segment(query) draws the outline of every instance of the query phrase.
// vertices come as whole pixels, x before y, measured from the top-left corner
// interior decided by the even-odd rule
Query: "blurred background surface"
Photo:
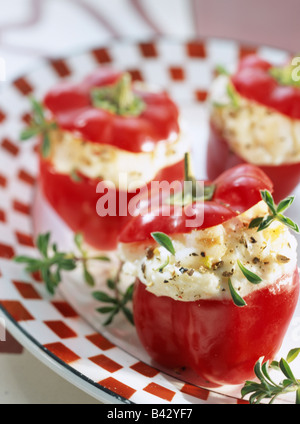
[[[254,0],[250,2],[245,0],[110,0],[0,0],[0,57],[5,60],[7,78],[11,78],[25,71],[43,57],[56,57],[87,48],[107,43],[112,38],[127,38],[143,40],[159,36],[188,38],[203,37],[219,37],[232,38],[251,44],[266,44],[294,51],[298,50],[299,31],[298,18],[300,14],[300,0],[289,0],[285,2],[274,0]]]

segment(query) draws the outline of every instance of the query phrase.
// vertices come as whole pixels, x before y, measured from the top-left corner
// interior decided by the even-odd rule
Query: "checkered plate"
[[[88,288],[83,284],[77,271],[65,278],[58,293],[53,297],[49,296],[39,276],[25,274],[23,268],[11,260],[17,254],[37,255],[34,243],[35,234],[50,229],[53,236],[60,245],[65,247],[71,243],[72,235],[43,199],[36,184],[37,170],[37,160],[33,143],[19,143],[19,133],[29,118],[29,94],[39,98],[61,79],[79,80],[98,66],[111,65],[118,69],[129,71],[134,79],[156,84],[165,88],[179,105],[184,120],[188,125],[188,136],[192,141],[197,177],[205,177],[205,160],[207,125],[206,95],[214,74],[215,65],[220,63],[231,70],[242,55],[255,51],[267,58],[279,63],[288,58],[285,52],[265,47],[256,48],[240,45],[236,42],[216,39],[180,41],[163,39],[148,42],[113,42],[108,46],[73,55],[67,58],[48,61],[41,67],[5,86],[0,98],[0,306],[10,331],[21,343],[42,361],[65,378],[100,401],[108,403],[167,404],[222,403],[241,403],[239,387],[224,387],[214,390],[209,390],[198,387],[186,376],[178,374],[173,375],[155,366],[142,348],[131,325],[120,318],[109,327],[103,327],[100,316],[95,311],[95,305]],[[300,344],[300,314],[299,309],[293,320],[282,349],[284,353],[296,343]],[[110,270],[106,264],[98,273],[97,285],[102,286]]]

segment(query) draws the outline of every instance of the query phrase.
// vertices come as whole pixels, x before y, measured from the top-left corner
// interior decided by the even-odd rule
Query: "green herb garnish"
[[[74,237],[74,241],[81,255],[80,259],[82,263],[84,280],[90,286],[94,286],[95,284],[94,278],[93,276],[88,269],[88,261],[90,260],[103,261],[109,261],[109,258],[103,255],[89,256],[88,251],[87,251],[83,248],[83,244],[84,240],[82,234],[80,233],[76,233]]]
[[[237,261],[238,265],[243,274],[246,278],[247,280],[253,284],[257,284],[261,282],[262,280],[259,276],[249,270],[238,260]]]
[[[228,284],[231,296],[233,301],[236,306],[242,307],[247,305],[243,298],[240,296],[234,288],[232,284],[230,277],[228,280]]]
[[[240,105],[240,98],[237,92],[234,87],[231,83],[229,83],[226,89],[228,97],[229,96],[231,104],[234,108],[238,108]]]
[[[279,84],[287,86],[291,86],[300,87],[300,82],[299,69],[300,71],[299,62],[299,57],[294,57],[288,65],[283,67],[273,67],[268,71],[271,75]]]
[[[32,109],[32,118],[31,122],[28,127],[23,130],[20,135],[20,140],[27,140],[38,135],[42,135],[42,143],[41,148],[42,156],[46,158],[50,155],[51,145],[50,141],[49,132],[57,128],[57,124],[52,121],[48,121],[45,116],[44,108],[40,102],[33,98],[30,98]]]
[[[134,284],[129,285],[126,290],[125,293],[121,292],[118,286],[118,277],[114,280],[111,279],[107,280],[107,285],[109,289],[114,290],[114,296],[111,296],[105,292],[101,291],[97,291],[93,292],[93,296],[97,301],[105,303],[108,306],[102,306],[96,309],[99,313],[104,314],[108,314],[108,319],[102,324],[106,326],[111,323],[116,315],[120,312],[122,312],[129,322],[134,326],[134,321],[132,312],[127,305],[132,299],[133,294]]]
[[[226,87],[226,92],[229,99],[229,103],[227,102],[222,103],[214,101],[212,103],[214,107],[218,108],[222,108],[229,105],[235,109],[238,109],[240,106],[240,97],[239,95],[232,84],[232,83],[229,82]]]
[[[293,196],[288,197],[280,202],[277,206],[271,194],[268,190],[261,191],[261,196],[264,201],[267,205],[269,209],[269,215],[262,217],[258,217],[253,219],[249,224],[249,228],[256,228],[257,226],[257,231],[261,231],[268,227],[273,221],[277,220],[279,221],[294,231],[299,233],[299,229],[298,225],[289,218],[283,215],[283,212],[292,204],[294,200]]]
[[[151,235],[154,240],[163,247],[167,249],[172,255],[175,255],[175,249],[171,240],[165,233],[159,232],[155,232],[151,233]]]
[[[264,399],[270,399],[269,404],[272,404],[279,395],[283,395],[292,392],[296,392],[295,401],[296,404],[300,404],[300,380],[296,379],[289,364],[297,357],[300,351],[300,348],[295,348],[290,350],[286,358],[287,359],[281,358],[279,362],[273,361],[269,366],[269,361],[263,362],[263,357],[259,358],[255,365],[254,370],[256,376],[260,381],[260,383],[252,381],[246,381],[241,391],[242,398],[249,394],[250,395],[249,402],[252,404],[259,404]],[[275,383],[271,378],[269,374],[269,369],[273,369],[279,371],[283,374],[284,378],[279,384]]]
[[[109,258],[105,256],[89,256],[83,247],[83,239],[81,234],[75,234],[74,241],[80,253],[80,257],[74,253],[70,253],[58,251],[56,243],[50,244],[50,232],[44,234],[40,234],[37,238],[36,243],[37,248],[41,254],[41,258],[34,258],[26,256],[16,256],[14,259],[16,262],[26,264],[25,270],[30,273],[39,271],[45,283],[47,289],[49,293],[54,294],[57,287],[62,279],[61,275],[62,271],[71,271],[75,269],[80,262],[83,267],[83,277],[86,283],[91,286],[94,285],[94,279],[88,268],[88,261],[92,260],[109,261]]]
[[[228,76],[231,74],[229,72],[223,65],[219,64],[217,66],[216,64],[215,71],[218,73],[216,74]]]
[[[131,77],[129,73],[124,73],[120,79],[116,83],[109,86],[99,87],[92,89],[91,94],[92,102],[95,107],[103,109],[115,114],[123,116],[138,116],[145,110],[145,104],[142,99],[133,92]]]

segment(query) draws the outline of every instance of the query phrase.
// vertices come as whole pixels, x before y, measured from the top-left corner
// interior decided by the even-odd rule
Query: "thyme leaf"
[[[249,224],[249,228],[254,228],[259,227],[259,226],[263,220],[265,218],[261,217],[256,217],[258,218],[254,218]]]
[[[237,292],[234,288],[232,284],[231,280],[229,277],[228,282],[229,290],[233,301],[236,306],[241,307],[246,306],[246,302],[245,301]]]
[[[154,240],[163,247],[167,249],[172,255],[175,255],[175,249],[173,245],[172,241],[169,237],[169,236],[164,233],[160,232],[152,232],[151,235]]]
[[[288,363],[292,362],[299,354],[300,352],[300,348],[293,348],[295,349],[291,349],[288,354],[286,359]]]
[[[247,279],[247,280],[253,284],[259,284],[262,280],[258,275],[249,270],[238,260],[237,261],[238,265],[243,274]]]
[[[122,292],[119,287],[119,278],[117,274],[116,280],[108,279],[106,283],[108,288],[114,290],[114,294],[110,295],[103,291],[96,291],[92,293],[94,299],[108,305],[106,306],[97,307],[96,311],[102,314],[108,314],[107,318],[103,324],[105,326],[110,325],[117,314],[121,312],[132,325],[134,325],[134,320],[132,311],[127,307],[128,303],[132,301],[133,291],[134,287],[134,283],[128,286],[125,292]]]
[[[41,134],[42,139],[41,150],[42,156],[46,158],[50,155],[51,147],[50,137],[49,135],[50,131],[56,129],[57,125],[54,121],[50,121],[46,119],[45,112],[42,104],[35,99],[36,98],[31,97],[30,99],[32,110],[32,118],[29,126],[21,131],[20,138],[23,142],[24,141]]]
[[[253,228],[257,227],[257,231],[261,231],[265,229],[270,226],[270,225],[274,220],[278,220],[289,228],[298,233],[300,232],[298,225],[294,221],[288,217],[284,216],[282,212],[283,212],[289,207],[290,207],[294,200],[294,196],[290,196],[283,200],[277,205],[275,203],[272,194],[267,190],[261,190],[261,196],[264,201],[267,205],[269,209],[269,215],[262,217],[258,217],[253,219],[249,224],[249,228]]]

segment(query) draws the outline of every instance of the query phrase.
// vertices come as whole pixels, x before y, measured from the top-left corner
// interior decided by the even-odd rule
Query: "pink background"
[[[300,4],[299,0],[289,0],[285,1],[271,0],[198,0],[193,0],[193,5],[196,10],[196,32],[200,35],[232,38],[247,42],[260,44],[264,43],[276,47],[287,49],[296,52],[300,49],[299,45],[300,33],[299,21],[300,13]]]

